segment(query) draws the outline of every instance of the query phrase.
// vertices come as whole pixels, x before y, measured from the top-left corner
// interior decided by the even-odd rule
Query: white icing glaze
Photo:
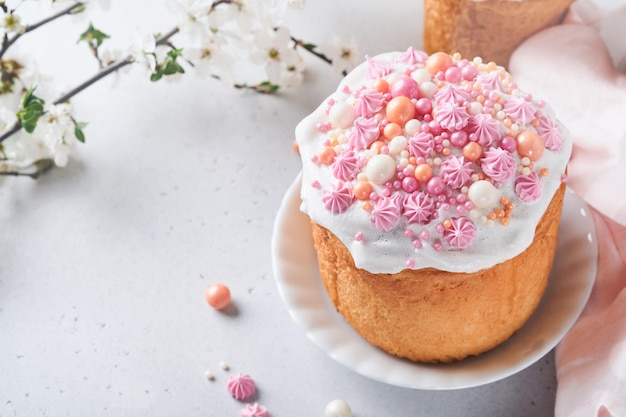
[[[516,174],[504,183],[479,187],[472,193],[468,192],[479,178],[472,174],[472,182],[465,185],[457,195],[463,194],[468,200],[477,199],[475,206],[462,213],[473,221],[476,227],[475,237],[468,248],[461,250],[451,247],[443,240],[442,221],[459,215],[455,207],[448,207],[444,204],[437,208],[435,218],[427,224],[409,223],[407,216],[401,216],[396,225],[388,232],[375,228],[370,212],[362,207],[363,202],[355,198],[348,210],[335,214],[327,210],[322,200],[325,190],[331,189],[339,182],[328,165],[321,164],[317,157],[330,137],[339,137],[348,130],[323,131],[317,127],[329,122],[328,105],[326,101],[296,127],[296,138],[303,161],[301,210],[310,216],[313,221],[331,231],[346,245],[353,257],[357,267],[375,273],[396,273],[411,265],[411,269],[433,268],[454,272],[473,272],[491,267],[518,255],[532,243],[536,226],[561,183],[572,148],[572,142],[568,133],[547,106],[540,107],[536,101],[530,101],[533,107],[555,121],[563,136],[563,146],[558,152],[546,150],[534,169],[543,169],[550,173],[541,177],[542,197],[531,203],[525,203],[516,195],[514,181],[523,171],[521,159],[516,151],[512,153],[518,166]],[[362,160],[360,171],[351,183],[368,177],[375,193],[382,196],[385,185],[375,179],[389,176],[389,158],[401,165],[402,157],[392,145],[388,155],[374,155],[370,149],[359,153]],[[330,98],[336,103],[354,104],[353,93],[365,86],[369,88],[371,81],[366,79],[367,62],[350,72]],[[410,74],[421,83],[420,87],[436,107],[436,92],[441,90],[431,81],[426,79],[420,63],[413,70],[406,72],[407,64],[394,65],[394,71],[382,78],[389,80],[397,79],[400,72]],[[498,208],[502,197],[506,198],[515,205],[507,226],[486,218],[489,212]],[[432,165],[434,172],[439,173],[441,162],[447,157],[432,152],[425,160]],[[400,53],[395,52],[376,56],[373,60],[393,63]],[[510,130],[536,130],[530,123],[518,126],[514,123]],[[510,89],[510,95],[523,98],[527,95],[519,89]],[[460,149],[452,148],[452,155],[463,155]],[[473,65],[481,67],[485,65],[474,59]],[[478,106],[465,103],[472,111]],[[413,126],[407,126],[407,130],[420,131]],[[352,94],[345,94],[346,86]],[[342,107],[342,113],[351,113]],[[477,169],[479,161],[472,166]],[[363,239],[354,239],[357,234]],[[426,187],[422,183],[420,191]]]

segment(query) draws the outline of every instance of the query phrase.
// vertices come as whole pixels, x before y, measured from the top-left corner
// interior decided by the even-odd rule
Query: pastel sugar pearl
[[[403,77],[395,82],[391,87],[390,93],[392,97],[405,96],[412,99],[416,99],[419,98],[420,89],[417,82],[413,79],[408,77]]]
[[[422,84],[426,82],[430,82],[432,79],[432,75],[428,70],[424,68],[421,68],[416,70],[411,73],[411,78],[415,80],[418,84]]]
[[[209,286],[206,290],[205,294],[205,298],[208,304],[212,307],[218,310],[224,309],[229,305],[231,300],[231,296],[229,288],[223,284],[217,283]]]
[[[339,399],[337,399],[328,403],[325,409],[325,417],[352,417],[352,412],[350,406],[344,401]]]
[[[408,121],[414,118],[415,114],[415,106],[412,101],[407,97],[403,96],[399,96],[391,99],[388,104],[386,108],[386,116],[389,122],[396,123],[402,127]]]
[[[446,187],[445,183],[443,181],[440,177],[431,177],[427,184],[427,190],[430,194],[435,195],[439,195],[443,193],[445,191]]]
[[[471,161],[477,161],[480,157],[482,153],[482,148],[478,143],[474,142],[468,142],[463,148],[463,154],[465,159]]]
[[[476,207],[485,209],[491,207],[496,203],[497,199],[497,190],[493,184],[488,181],[484,180],[480,180],[475,182],[469,187],[468,192],[468,197],[472,204]]]
[[[436,74],[440,71],[445,71],[453,65],[453,61],[450,55],[446,53],[442,52],[436,52],[429,56],[425,64],[425,68],[432,74]]]
[[[462,148],[467,144],[468,140],[468,135],[466,131],[462,130],[458,131],[454,131],[450,136],[450,140],[451,144],[457,147]]]
[[[386,154],[379,154],[372,157],[368,162],[365,171],[366,175],[370,182],[379,185],[381,185],[392,179],[396,171],[396,164],[394,158]]]
[[[433,174],[432,168],[429,164],[423,163],[425,164],[421,164],[416,167],[414,176],[419,182],[426,183],[431,179]]]
[[[346,102],[341,101],[335,103],[331,108],[328,115],[330,122],[334,128],[340,128],[344,129],[350,127],[354,121],[356,117],[355,110],[353,106]]]
[[[544,150],[544,143],[537,133],[530,131],[524,131],[518,135],[516,139],[517,145],[517,152],[523,157],[528,157],[532,161],[538,161],[542,157]]]
[[[428,98],[432,98],[437,91],[438,91],[438,86],[434,83],[429,81],[424,83],[420,85],[420,93],[422,97]]]
[[[421,131],[421,122],[416,119],[412,119],[406,122],[404,129],[407,134],[411,136]]]
[[[390,142],[388,146],[390,152],[394,154],[399,154],[404,150],[406,149],[407,143],[407,139],[403,136],[395,136]]]

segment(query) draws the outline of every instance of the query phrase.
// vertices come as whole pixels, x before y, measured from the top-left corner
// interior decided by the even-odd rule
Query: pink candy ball
[[[391,89],[391,96],[394,97],[403,96],[407,97],[411,99],[418,99],[419,97],[420,91],[418,83],[413,79],[409,77],[403,77],[392,84]]]
[[[430,114],[432,111],[432,104],[430,100],[425,98],[419,98],[415,106],[416,112],[420,115]]]
[[[434,195],[438,195],[442,194],[445,190],[445,184],[441,178],[439,177],[431,177],[427,184],[427,189],[430,194]]]

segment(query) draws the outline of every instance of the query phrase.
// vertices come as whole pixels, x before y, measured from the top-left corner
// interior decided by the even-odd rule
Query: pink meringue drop
[[[227,383],[227,388],[232,397],[238,400],[244,400],[248,398],[253,395],[256,390],[254,381],[248,374],[240,373],[239,374],[230,376]]]
[[[256,403],[252,404],[249,404],[242,408],[239,413],[239,417],[269,417],[269,414],[264,406],[259,405]]]

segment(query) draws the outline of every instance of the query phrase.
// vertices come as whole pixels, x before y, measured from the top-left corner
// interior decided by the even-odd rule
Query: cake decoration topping
[[[247,404],[244,408],[240,410],[239,415],[241,417],[269,417],[269,414],[264,406],[261,406],[256,403],[252,404]]]
[[[239,374],[230,376],[227,383],[227,388],[230,394],[237,400],[244,400],[248,398],[253,395],[256,390],[254,380],[248,374],[240,373]]]
[[[345,212],[351,204],[353,199],[352,191],[351,190],[347,183],[339,183],[334,186],[332,190],[325,190],[322,200],[324,202],[326,209],[335,214]]]
[[[325,417],[352,417],[352,412],[350,407],[344,400],[337,399],[328,403],[325,409]]]
[[[231,296],[229,288],[225,285],[220,283],[210,285],[205,292],[205,298],[208,304],[212,307],[218,310],[221,310],[225,308],[230,304],[231,300]]]
[[[470,61],[455,54],[436,53],[431,55],[409,48],[406,52],[367,57],[365,63],[347,76],[339,90],[315,113],[298,127],[297,138],[304,165],[303,209],[321,226],[342,225],[330,228],[349,248],[352,242],[359,242],[359,256],[355,258],[356,265],[372,272],[396,272],[408,266],[391,264],[396,259],[412,260],[413,268],[434,267],[451,271],[471,272],[467,268],[487,267],[521,252],[532,240],[532,227],[527,227],[526,218],[536,223],[561,181],[571,149],[571,141],[546,105],[519,89],[512,76],[502,68],[477,58]],[[399,256],[378,256],[377,245],[387,253],[390,247],[403,253]],[[345,216],[345,220],[337,221],[328,216]],[[507,197],[507,204],[498,204],[502,197]],[[327,213],[318,212],[316,207],[322,207]],[[309,205],[308,200],[321,202]],[[381,232],[386,233],[381,244]],[[506,233],[498,226],[506,226]]]
[[[465,249],[469,247],[474,239],[476,232],[476,227],[472,221],[472,220],[467,217],[464,216],[460,217],[454,217],[450,219],[450,223],[448,227],[444,227],[443,235],[445,240],[452,248],[459,249]]]

